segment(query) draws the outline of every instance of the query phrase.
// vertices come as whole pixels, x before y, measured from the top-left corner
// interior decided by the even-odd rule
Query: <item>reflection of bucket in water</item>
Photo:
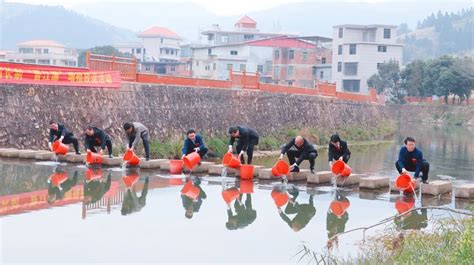
[[[68,153],[69,147],[66,145],[62,143],[58,140],[52,144],[52,148],[53,152],[57,155],[64,155]]]
[[[235,187],[232,187],[227,189],[223,191],[222,192],[222,196],[226,204],[230,204],[233,201],[238,198],[240,194],[239,190]]]
[[[240,160],[231,153],[226,153],[223,158],[222,163],[223,165],[231,168],[235,168],[235,169],[239,168],[241,164]]]
[[[185,167],[190,170],[191,170],[201,161],[201,157],[200,157],[199,153],[195,152],[193,152],[182,158]]]
[[[124,183],[127,188],[131,188],[139,179],[139,175],[136,173],[132,173],[128,175],[122,177],[122,179]]]
[[[288,175],[290,166],[289,165],[286,161],[282,160],[280,160],[273,166],[272,171],[272,175],[276,177],[278,177],[284,175]]]
[[[278,190],[273,190],[271,193],[271,197],[273,198],[275,205],[279,208],[280,208],[287,204],[289,200],[289,196],[287,192],[277,191]]]
[[[397,198],[397,199],[395,203],[395,207],[398,213],[401,214],[402,214],[414,208],[415,204],[415,200],[414,197],[409,196],[411,197],[403,196],[405,197]]]
[[[96,180],[101,178],[102,177],[102,173],[100,169],[96,169],[96,170],[89,168],[86,169],[85,178],[87,182],[88,182]]]
[[[102,155],[97,153],[94,153],[89,151],[86,156],[86,160],[88,164],[101,164],[103,159]]]
[[[172,185],[182,185],[183,183],[183,179],[181,178],[170,178],[169,180],[169,184]]]
[[[343,161],[338,160],[334,162],[331,169],[333,173],[333,174],[338,175],[342,175],[340,176],[346,177],[350,176],[351,172],[351,168]]]
[[[395,182],[395,186],[404,192],[409,193],[413,193],[416,185],[416,182],[413,180],[412,182],[411,176],[410,176],[406,174],[401,174],[403,175],[398,176]]]
[[[186,183],[181,190],[181,194],[182,194],[194,200],[196,200],[198,197],[200,193],[200,189],[193,184],[192,181],[187,181]]]
[[[240,178],[243,180],[252,180],[254,175],[254,167],[255,166],[246,164],[247,165],[241,165],[240,168]]]
[[[250,194],[254,192],[254,184],[252,180],[241,180],[240,183],[240,193],[246,194]]]
[[[53,187],[54,185],[55,187],[60,185],[68,179],[68,174],[65,172],[57,172],[50,175],[49,180]]]
[[[339,217],[342,217],[345,213],[348,208],[349,208],[350,204],[349,200],[345,199],[343,200],[335,200],[331,202],[330,207],[332,213]]]

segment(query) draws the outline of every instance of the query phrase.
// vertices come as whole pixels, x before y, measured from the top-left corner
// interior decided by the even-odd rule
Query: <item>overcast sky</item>
[[[286,3],[309,2],[323,2],[329,0],[140,0],[136,1],[130,0],[7,0],[4,2],[16,2],[33,4],[62,5],[68,8],[74,9],[74,6],[79,4],[83,5],[89,2],[132,2],[136,3],[141,2],[192,2],[202,6],[217,15],[224,16],[240,15],[241,14],[272,8]],[[407,3],[414,2],[440,3],[445,2],[472,2],[469,0],[415,0],[410,1],[406,0],[361,0],[335,0],[338,2],[356,2],[373,3],[375,4],[379,2],[403,2]]]

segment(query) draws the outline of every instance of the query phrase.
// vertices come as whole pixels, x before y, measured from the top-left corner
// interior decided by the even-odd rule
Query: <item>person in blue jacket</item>
[[[206,154],[208,151],[203,140],[202,136],[195,133],[197,132],[193,129],[189,129],[186,134],[186,138],[182,149],[182,157],[183,157],[193,152],[198,152],[198,153],[202,159]]]
[[[426,184],[428,183],[428,175],[430,166],[428,162],[423,158],[423,154],[420,150],[416,148],[416,143],[415,139],[411,137],[408,137],[404,140],[405,146],[400,149],[398,161],[394,164],[400,174],[408,174],[408,171],[415,172],[414,177],[415,179],[419,178],[420,172],[422,173],[422,182]]]

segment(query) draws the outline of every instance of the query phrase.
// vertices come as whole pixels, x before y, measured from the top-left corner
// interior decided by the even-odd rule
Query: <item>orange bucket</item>
[[[289,165],[286,161],[282,160],[280,160],[273,166],[272,171],[272,175],[275,176],[288,175],[289,173],[290,166]]]
[[[237,169],[238,168],[242,165],[241,164],[240,160],[231,153],[226,153],[223,158],[222,163],[224,165],[228,167]]]
[[[123,156],[123,161],[126,161],[129,166],[135,166],[139,165],[140,161],[139,157],[131,150],[127,150]]]
[[[86,158],[87,163],[90,164],[101,164],[103,159],[102,155],[98,154],[99,153],[88,152]]]
[[[332,213],[339,217],[343,216],[346,211],[349,207],[350,206],[350,202],[348,200],[338,201],[340,200],[335,200],[331,202],[330,207]]]
[[[183,160],[170,160],[170,173],[173,174],[181,174],[183,169]]]
[[[180,193],[194,200],[196,200],[198,197],[200,193],[200,189],[195,186],[192,182],[193,181],[188,181],[183,187]]]
[[[192,169],[201,161],[201,157],[200,157],[199,153],[195,152],[193,152],[182,158],[185,167],[191,170]]]
[[[284,205],[288,203],[289,197],[288,193],[274,190],[271,193],[272,199],[273,197],[274,202],[278,208],[280,208],[284,206]]]
[[[88,182],[99,179],[102,177],[102,173],[100,169],[95,170],[90,168],[87,168],[85,175],[85,178],[87,182]]]
[[[233,201],[238,198],[240,194],[239,190],[235,187],[234,187],[227,189],[223,191],[222,192],[222,196],[224,200],[227,204],[229,204]]]
[[[172,185],[182,185],[183,183],[183,179],[179,178],[170,178],[169,180],[169,184]]]
[[[240,178],[243,180],[249,180],[253,179],[254,173],[254,165],[249,165],[245,164],[247,165],[241,165],[240,168]]]
[[[58,140],[52,144],[52,149],[55,154],[60,155],[64,155],[68,153],[69,147],[66,145],[62,143]]]
[[[254,184],[252,180],[241,180],[240,185],[240,193],[249,194],[253,193],[254,191],[253,186],[254,188]]]
[[[66,172],[58,172],[56,173],[52,173],[54,174],[50,175],[50,183],[54,186],[58,186],[60,185],[68,179],[68,176]]]
[[[406,174],[401,174],[403,175],[398,176],[395,182],[395,186],[400,189],[405,191],[406,190],[411,188],[412,181],[411,176],[410,176]]]
[[[398,198],[395,203],[395,207],[398,213],[401,214],[406,212],[412,209],[415,205],[415,199],[412,197],[404,197],[402,198]]]
[[[133,173],[129,175],[127,175],[122,177],[122,179],[126,187],[129,188],[133,186],[139,179],[139,175],[137,173]]]
[[[343,161],[337,160],[337,161],[333,163],[331,170],[332,170],[333,174],[338,175],[342,175],[340,176],[346,177],[350,176],[351,172],[351,168]]]

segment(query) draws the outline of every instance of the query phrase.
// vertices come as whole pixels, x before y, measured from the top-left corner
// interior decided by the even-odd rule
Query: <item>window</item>
[[[356,54],[356,44],[350,44],[349,50],[349,54]]]
[[[352,63],[344,63],[344,75],[350,76],[354,76],[357,75],[358,69],[358,63],[354,62],[350,62]]]
[[[170,70],[171,72],[175,72],[175,66],[171,66]]]
[[[265,72],[271,72],[272,66],[272,61],[266,61],[265,64]]]
[[[208,55],[212,55],[212,49],[208,49]]]
[[[25,63],[36,64],[36,60],[34,59],[23,59],[23,63]]]
[[[232,50],[230,52],[231,55],[238,55],[238,51]]]
[[[141,48],[137,48],[136,51],[137,54],[140,54],[141,52]]]
[[[216,70],[216,63],[213,63],[213,70]]]
[[[49,49],[43,49],[43,53],[49,53]]]
[[[343,50],[343,46],[342,45],[338,45],[338,55],[342,55]]]
[[[303,51],[302,56],[303,63],[304,62],[306,62],[308,57],[308,53],[305,51]]]
[[[317,69],[318,68],[314,67],[312,69],[312,75],[315,76],[317,75]]]
[[[321,64],[326,64],[326,59],[324,56],[321,61]]]
[[[210,65],[206,65],[205,68],[205,70],[209,71],[210,69]]]
[[[170,50],[171,55],[174,55],[174,50]]]
[[[165,53],[168,54],[169,54],[169,49],[165,49]]]
[[[222,36],[221,37],[221,42],[224,43],[228,43],[229,36],[228,35],[224,35]]]
[[[294,50],[290,50],[289,53],[289,57],[290,61],[292,59],[294,59]]]
[[[246,65],[244,64],[240,64],[240,71],[244,72],[245,70],[246,72]]]
[[[150,71],[151,69],[149,65],[146,65],[145,67],[145,71]]]
[[[227,64],[227,70],[232,70],[233,69],[233,65],[231,64]]]
[[[275,66],[274,69],[274,78],[277,79],[279,78],[280,74],[280,68],[279,66]]]
[[[379,45],[378,48],[378,52],[387,52],[387,46],[383,45]]]
[[[294,66],[288,66],[287,75],[288,76],[293,76],[294,72]]]
[[[343,89],[344,91],[353,92],[359,92],[360,90],[360,80],[343,80]]]
[[[274,52],[274,57],[276,61],[277,59],[278,61],[279,57],[280,54],[278,50]]]
[[[320,71],[320,79],[323,79],[324,77],[324,71]]]
[[[338,29],[339,33],[338,31],[338,36],[339,38],[343,38],[343,28],[342,27]]]
[[[196,66],[199,66],[199,61],[196,61]]]
[[[33,48],[21,48],[19,49],[20,53],[33,53]]]
[[[257,71],[261,73],[262,73],[264,69],[263,65],[257,65]]]
[[[50,60],[38,60],[38,64],[42,64],[49,65],[50,64]]]
[[[163,43],[163,38],[161,38],[160,42]]]
[[[391,37],[391,29],[384,29],[384,39],[390,39]]]
[[[244,39],[246,40],[250,40],[254,39],[254,35],[244,35]]]
[[[342,62],[338,62],[337,68],[337,72],[341,72],[342,70]]]

